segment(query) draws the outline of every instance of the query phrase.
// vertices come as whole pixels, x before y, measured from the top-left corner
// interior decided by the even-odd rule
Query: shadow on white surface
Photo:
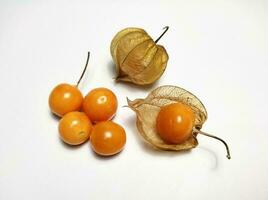
[[[49,110],[48,110],[50,117],[54,120],[59,121],[61,118],[53,113]]]
[[[91,158],[92,156],[98,160],[103,161],[115,159],[117,157],[124,151],[124,149],[118,153],[114,155],[108,156],[102,156],[98,154],[95,152],[94,151],[89,144],[89,151]]]
[[[209,160],[211,160],[211,168],[209,169],[214,170],[218,169],[218,158],[215,152],[212,150],[206,147],[199,145],[196,149],[200,151],[203,151],[205,153],[211,155],[209,156],[213,158]],[[230,161],[228,160],[227,160],[228,162]]]
[[[114,80],[116,77],[116,67],[112,59],[110,59],[107,64],[107,66],[110,78],[111,77],[113,77]]]
[[[88,144],[88,140],[82,144],[78,145],[70,145],[62,141],[60,137],[58,137],[58,140],[59,142],[65,149],[70,150],[76,150],[87,144]]]

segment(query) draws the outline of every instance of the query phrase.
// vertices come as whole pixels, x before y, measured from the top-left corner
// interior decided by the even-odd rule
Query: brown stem
[[[84,69],[76,85],[77,88],[84,75],[87,68],[90,56],[90,52],[88,52],[87,59]]]
[[[166,29],[165,30],[155,41],[156,44],[163,36],[168,30],[169,28],[169,26],[167,26],[162,29]]]
[[[210,137],[218,140],[222,142],[225,146],[227,153],[227,158],[230,159],[231,159],[230,151],[228,146],[226,142],[222,139],[218,137],[204,132],[200,130],[195,130],[197,133]]]

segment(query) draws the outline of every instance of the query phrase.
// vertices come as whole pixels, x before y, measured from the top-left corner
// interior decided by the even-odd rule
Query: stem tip
[[[168,30],[169,28],[169,26],[166,26],[162,29],[164,29],[164,31],[155,41],[156,44],[163,36]]]
[[[231,159],[230,151],[228,146],[226,142],[222,139],[218,137],[204,132],[200,130],[197,130],[196,128],[195,132],[196,132],[203,135],[216,139],[222,142],[225,146],[227,153],[226,157],[229,159]]]
[[[90,56],[90,52],[88,52],[87,59],[84,69],[76,85],[77,88],[84,75],[87,68]]]

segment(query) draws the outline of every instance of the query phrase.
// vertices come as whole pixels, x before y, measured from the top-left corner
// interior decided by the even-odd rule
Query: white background
[[[268,141],[267,122],[268,102],[267,94],[268,56],[268,1],[243,1],[196,1],[101,1],[32,1],[28,0],[6,1],[0,0],[0,113],[0,200],[32,200],[63,199],[67,200],[112,199],[120,200],[127,199],[176,199],[237,200],[268,199]],[[48,107],[48,96],[52,88],[61,82],[76,83],[84,65],[88,49],[92,52],[87,74],[80,87],[84,95],[94,87],[104,86],[112,89],[118,97],[119,107],[115,121],[123,125],[127,133],[127,143],[123,152],[112,158],[100,158],[94,154],[87,143],[77,148],[68,147],[59,140],[57,129],[58,121],[50,113]],[[129,108],[122,108],[126,103],[126,95],[131,99],[145,97],[151,89],[163,84],[170,84],[180,86],[196,94],[207,107],[209,118],[202,130],[219,135],[230,144],[232,159],[227,161],[225,149],[220,142],[199,135],[200,145],[192,151],[185,153],[159,152],[144,143],[136,130],[134,113]],[[113,83],[114,72],[109,49],[112,38],[121,29],[130,26],[142,27],[154,38],[158,37],[167,24],[171,28],[159,43],[165,46],[170,56],[167,69],[160,81],[151,87],[141,88],[122,83]]]

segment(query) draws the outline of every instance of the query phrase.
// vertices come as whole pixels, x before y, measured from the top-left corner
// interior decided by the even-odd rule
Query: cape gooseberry
[[[92,122],[96,123],[109,120],[115,115],[117,108],[117,104],[118,106],[116,95],[110,90],[106,88],[96,88],[92,90],[91,90],[86,96],[83,101],[83,111],[85,112]]]
[[[118,153],[122,150],[125,145],[126,141],[126,134],[124,128],[122,127],[118,124],[111,121],[104,121],[106,122],[101,122],[95,125],[93,128],[90,139],[92,149],[98,154],[104,156],[110,156]]]
[[[192,132],[194,125],[194,114],[191,108],[188,106],[184,104],[177,102],[179,103],[175,103],[167,105],[161,108],[158,114],[156,121],[157,132],[159,135],[165,142],[173,144],[178,144],[183,142],[187,140],[190,136]]]
[[[168,55],[164,47],[157,44],[157,43],[167,31],[170,28],[167,26],[162,34],[155,41],[148,35],[146,31],[140,28],[126,28],[118,32],[114,37],[111,43],[110,48],[111,55],[115,64],[116,68],[117,75],[116,80],[119,81],[131,82],[138,85],[146,85],[151,84],[160,78],[165,70],[167,65],[168,59]]]
[[[194,95],[185,89],[175,86],[165,85],[167,86],[161,86],[151,91],[145,99],[136,99],[132,101],[128,99],[128,106],[136,113],[137,119],[137,127],[141,136],[152,146],[162,150],[168,150],[179,151],[192,149],[198,145],[197,135],[201,134],[221,141],[225,145],[227,152],[227,158],[231,159],[229,148],[226,142],[220,138],[202,131],[201,129],[207,118],[207,112],[201,101]]]
[[[70,145],[78,145],[83,143],[89,139],[92,127],[91,121],[89,119],[83,112],[74,111],[68,113],[61,118],[58,129],[59,129],[60,137],[64,142]]]
[[[87,67],[90,55],[89,51],[88,54],[86,64],[82,73],[76,85],[73,85],[65,83],[60,84],[55,87],[51,92],[49,96],[49,105],[51,112],[60,117],[61,117],[67,113],[74,111],[79,111],[81,108],[83,101],[83,96],[79,89],[78,88],[80,82],[83,77]]]

